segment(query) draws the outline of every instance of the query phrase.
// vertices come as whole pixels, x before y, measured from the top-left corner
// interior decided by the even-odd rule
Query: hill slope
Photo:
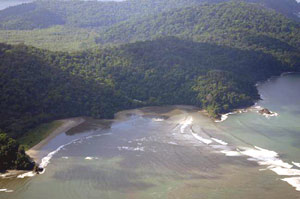
[[[213,3],[226,2],[230,0],[141,0],[131,0],[120,2],[109,2],[87,1],[62,1],[58,0],[50,1],[44,0],[26,4],[20,5],[0,11],[0,29],[7,29],[28,30],[38,28],[46,28],[55,25],[64,25],[85,28],[90,27],[104,28],[129,19],[158,14],[164,11],[169,11],[173,9],[199,5],[205,3]],[[246,2],[251,2],[258,3],[264,6],[264,7],[273,9],[280,13],[297,20],[296,14],[300,13],[300,5],[295,2],[295,0],[243,0]]]
[[[59,63],[51,63],[46,61],[47,57],[52,55],[34,48],[30,48],[22,45],[14,46],[0,44],[0,102],[0,128],[11,136],[17,137],[25,133],[29,129],[34,127],[42,122],[60,118],[82,115],[91,116],[102,118],[112,118],[114,113],[119,110],[124,108],[125,105],[131,103],[126,99],[116,93],[112,87],[102,79],[88,79],[76,76],[63,71],[58,67],[53,65],[59,65]],[[40,54],[45,54],[41,58]],[[61,62],[64,58],[65,57],[61,57]]]
[[[149,41],[131,43],[118,47],[85,51],[75,53],[51,52],[21,45],[15,46],[0,44],[0,101],[0,128],[13,137],[18,137],[41,122],[59,118],[83,115],[104,118],[112,117],[115,112],[122,109],[148,105],[181,104],[195,105],[208,110],[213,117],[217,117],[221,114],[233,109],[251,105],[259,97],[254,84],[260,81],[287,71],[300,71],[300,36],[299,23],[292,21],[273,11],[267,10],[256,4],[248,4],[239,1],[198,6],[178,9],[169,11],[139,19],[128,20],[106,30],[98,40],[104,44],[130,42],[153,39]],[[51,3],[47,2],[36,2],[51,7],[55,10],[55,15],[65,23],[74,20],[82,25],[82,21],[77,21],[76,17],[63,21],[70,16],[67,10],[54,9],[61,6],[56,1]],[[84,2],[61,2],[62,5],[71,3],[80,7]],[[103,5],[121,5],[117,3],[111,2]],[[162,1],[156,8],[161,11]],[[88,5],[95,5],[99,2],[89,2]],[[148,0],[140,4],[147,5]],[[21,18],[24,13],[19,12]],[[164,37],[171,35],[177,37]]]
[[[255,83],[286,71],[296,71],[278,60],[274,56],[252,50],[245,50],[206,43],[201,43],[170,37],[155,40],[128,44],[118,47],[73,53],[61,53],[42,50],[22,45],[14,46],[0,44],[0,76],[1,101],[0,114],[0,128],[14,137],[18,137],[31,128],[44,121],[63,117],[80,116],[84,115],[102,118],[112,117],[115,112],[120,110],[139,106],[156,105],[185,104],[194,105],[208,110],[211,116],[216,117],[233,109],[251,105],[259,97],[255,87]]]
[[[224,3],[185,8],[174,10],[146,18],[126,21],[112,27],[103,32],[97,41],[102,44],[109,43],[125,43],[134,41],[151,39],[162,36],[175,36],[196,41],[214,43],[242,49],[248,49],[260,51],[273,55],[283,62],[287,63],[293,67],[299,67],[300,53],[300,24],[288,19],[273,11],[263,9],[262,7],[254,4],[248,4],[241,2]]]

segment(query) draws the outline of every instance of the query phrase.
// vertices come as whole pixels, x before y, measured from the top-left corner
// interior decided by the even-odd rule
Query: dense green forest
[[[155,38],[161,36],[172,35],[195,41],[213,43],[242,49],[246,49],[260,51],[270,54],[294,67],[299,64],[300,56],[300,24],[277,14],[276,12],[264,9],[260,6],[255,4],[248,4],[241,2],[231,2],[229,3],[224,3],[185,8],[162,13],[157,15],[145,18],[123,22],[108,29],[101,34],[97,41],[102,44],[109,43],[124,43]]]
[[[72,53],[47,51],[21,45],[13,46],[2,44],[0,53],[2,61],[0,65],[1,111],[0,115],[1,119],[0,128],[14,137],[19,137],[29,129],[44,121],[61,118],[81,115],[102,118],[111,118],[116,111],[128,108],[150,105],[179,104],[185,104],[196,105],[203,108],[209,108],[212,116],[216,117],[220,114],[238,108],[253,104],[254,100],[260,98],[254,85],[256,81],[264,80],[272,75],[291,70],[272,56],[259,52],[219,46],[213,44],[201,43],[170,37],[155,40],[128,44],[117,47]]]
[[[300,13],[300,5],[294,0],[238,0],[232,1],[228,4],[224,4],[227,0],[145,0],[141,1],[135,0],[130,0],[122,2],[109,2],[85,1],[75,0],[71,1],[47,0],[38,0],[40,1],[8,8],[4,10],[0,11],[0,42],[15,44],[22,43],[45,49],[57,51],[73,51],[93,48],[101,43],[104,47],[113,43],[125,42],[134,40],[149,39],[159,36],[166,35],[178,35],[188,37],[192,37],[198,41],[212,41],[228,45],[234,41],[235,47],[240,46],[243,48],[246,46],[252,46],[253,40],[265,40],[265,36],[269,37],[266,45],[273,42],[277,43],[282,41],[286,42],[286,38],[291,38],[291,34],[287,35],[274,36],[281,31],[283,26],[289,26],[292,22],[277,13],[279,12],[298,22],[300,18],[294,14]],[[242,2],[249,2],[256,3],[256,6],[248,4],[242,4]],[[207,4],[220,3],[224,6],[214,5],[210,6]],[[271,26],[272,29],[263,28],[263,25]],[[292,30],[293,34],[299,35],[299,33]],[[255,32],[260,23],[261,23],[257,33]],[[175,26],[165,22],[173,22]],[[286,34],[290,30],[282,30]],[[234,5],[234,8],[227,8]],[[237,2],[235,6],[232,2]],[[256,19],[251,23],[251,19]],[[248,30],[251,30],[250,34],[248,34]],[[148,30],[152,34],[147,34]],[[267,19],[264,21],[265,14]],[[270,19],[269,23],[265,22]],[[257,10],[260,6],[261,10]],[[255,27],[252,23],[256,23]],[[278,28],[274,29],[278,24]]]
[[[60,25],[44,29],[26,30],[0,30],[0,43],[19,44],[25,44],[31,46],[38,47],[36,48],[46,49],[54,51],[64,51],[71,52],[93,48],[95,48],[100,45],[95,42],[99,35],[99,31],[94,29],[74,28],[67,27]]]
[[[0,133],[0,171],[4,171],[10,169],[27,170],[31,170],[34,168],[35,164],[25,153],[24,147],[20,145],[17,141],[13,139],[8,137],[5,133],[1,132]]]
[[[29,129],[43,122],[59,118],[82,115],[86,115],[103,118],[112,118],[115,112],[126,107],[130,107],[130,101],[124,98],[109,85],[105,80],[100,78],[91,79],[82,78],[78,76],[73,76],[67,72],[63,72],[59,66],[55,66],[56,63],[47,63],[43,57],[37,55],[44,52],[37,49],[23,46],[24,45],[13,46],[2,44],[0,46],[0,86],[1,90],[0,101],[0,128],[11,136],[16,137],[22,135]]]
[[[218,0],[211,1],[201,0],[130,0],[122,2],[70,1],[42,1],[12,7],[0,12],[0,62],[0,130],[6,132],[9,137],[19,138],[41,123],[67,117],[88,116],[99,118],[112,118],[117,111],[144,106],[181,104],[194,105],[207,110],[212,117],[217,118],[222,114],[234,109],[252,105],[259,97],[255,84],[281,72],[300,71],[300,24],[293,16],[300,6],[292,0],[277,1],[265,0],[261,1],[255,0],[236,1]],[[24,168],[31,167],[23,149],[11,139],[1,134],[0,141],[12,143],[13,159],[9,160],[11,168],[16,168],[15,160]],[[3,43],[21,43],[16,46]],[[8,150],[2,143],[1,150]],[[31,47],[22,43],[36,46]]]
[[[132,18],[140,18],[140,17],[159,13],[163,11],[167,11],[172,9],[199,5],[205,3],[213,3],[226,2],[230,0],[141,0],[130,0],[119,2],[115,2],[111,1],[107,2],[89,1],[81,1],[77,0],[73,1],[65,1],[55,0],[51,1],[43,0],[18,6],[12,7],[0,12],[0,29],[23,29],[46,28],[55,25],[59,25],[63,24],[68,26],[83,27],[108,27],[116,23]],[[243,0],[246,2],[250,2],[259,3],[268,8],[274,9],[287,16],[297,19],[294,14],[300,11],[299,5],[293,0],[265,0],[261,1],[257,0]]]
[[[115,2],[111,1],[107,2],[89,1],[59,1],[61,0],[47,1],[44,0],[17,6],[6,9],[0,12],[0,29],[17,29],[19,30],[24,29],[45,28],[54,25],[59,25],[63,24],[68,26],[89,28],[90,27],[107,27],[114,24],[131,18],[143,16],[150,14],[158,13],[165,10],[182,7],[186,5],[193,5],[204,1],[202,0],[145,0],[141,1],[137,0],[132,0],[120,2]]]

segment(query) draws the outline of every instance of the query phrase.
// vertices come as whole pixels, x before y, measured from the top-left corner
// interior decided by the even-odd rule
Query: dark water
[[[266,107],[279,115],[268,118],[257,113],[257,108],[253,108],[246,113],[231,115],[226,121],[219,123],[212,121],[200,113],[196,108],[183,106],[145,108],[145,109],[120,112],[119,119],[112,123],[109,128],[92,130],[86,126],[72,136],[64,134],[58,136],[44,147],[40,155],[44,158],[49,152],[55,151],[47,157],[51,158],[44,174],[20,179],[6,179],[0,180],[0,188],[13,191],[9,193],[4,191],[0,192],[0,198],[17,199],[60,198],[71,199],[92,198],[110,199],[137,198],[181,198],[244,199],[295,199],[300,198],[300,193],[293,186],[282,180],[300,176],[298,168],[294,163],[300,163],[299,143],[300,129],[299,113],[300,109],[300,75],[291,75],[272,79],[258,87],[264,99],[256,105]],[[297,179],[291,179],[290,183],[297,187]]]

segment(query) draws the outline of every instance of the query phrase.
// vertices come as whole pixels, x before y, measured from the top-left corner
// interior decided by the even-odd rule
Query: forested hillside
[[[272,45],[275,43],[286,42],[286,37],[290,38],[300,33],[292,31],[293,35],[287,34],[289,29],[283,29],[284,34],[277,35],[281,30],[282,25],[287,26],[299,20],[300,4],[293,0],[179,0],[129,0],[122,2],[106,2],[71,0],[73,1],[49,0],[40,0],[35,2],[8,8],[4,10],[0,11],[0,42],[12,44],[24,44],[55,51],[75,51],[89,49],[101,44],[104,47],[112,43],[116,44],[130,40],[149,39],[159,36],[168,34],[168,36],[176,34],[187,36],[195,36],[198,41],[225,43],[228,44],[234,42],[236,47],[252,46],[253,41],[261,43],[265,40],[267,41],[262,45]],[[262,25],[257,33],[252,24],[248,24],[250,20],[254,19],[255,26],[259,26],[266,14],[266,20],[270,20],[267,26],[278,27],[273,34],[273,30],[262,29]],[[230,10],[223,3],[231,1],[227,5],[241,5],[242,9],[235,6]],[[255,5],[242,5],[242,2],[249,2],[257,4]],[[280,14],[283,14],[294,20],[292,21],[288,20]],[[224,6],[213,5],[208,4],[220,3]],[[219,28],[219,24],[226,24],[228,28],[223,25]],[[143,31],[148,31],[152,34],[143,33]],[[135,28],[136,23],[142,25]],[[169,22],[176,24],[176,26],[172,26]],[[246,34],[251,38],[244,38]],[[209,11],[203,11],[203,9],[209,9]],[[199,17],[203,17],[203,21],[200,20]],[[262,11],[255,11],[259,8]],[[274,20],[279,20],[275,24]],[[120,36],[124,32],[125,36]],[[164,31],[162,35],[159,31]],[[244,9],[245,13],[240,12]],[[183,28],[187,31],[182,32]],[[203,12],[203,14],[194,12]],[[176,15],[175,12],[181,12]],[[235,28],[241,25],[241,28]],[[298,44],[292,41],[290,43]],[[262,24],[267,25],[264,21]],[[252,31],[248,34],[248,30]],[[167,24],[162,19],[166,20]]]
[[[87,115],[102,118],[112,118],[115,112],[126,107],[130,107],[130,102],[119,94],[104,80],[99,78],[91,79],[75,76],[63,71],[59,67],[59,63],[52,63],[46,62],[45,58],[37,55],[44,53],[37,49],[26,47],[22,45],[16,46],[12,46],[0,44],[0,87],[1,91],[0,100],[0,128],[11,136],[16,137],[26,133],[27,130],[34,127],[42,122],[60,118],[82,115]]]
[[[232,2],[228,3],[224,3],[185,8],[162,13],[151,17],[123,22],[103,32],[97,41],[102,44],[109,43],[124,43],[141,40],[146,40],[150,38],[155,38],[161,36],[172,35],[195,41],[213,43],[243,49],[248,49],[265,52],[274,56],[283,62],[285,62],[292,67],[299,67],[300,53],[300,24],[277,14],[276,12],[263,9],[261,6],[237,2]]]
[[[85,28],[104,28],[126,20],[160,13],[164,11],[168,11],[177,8],[182,8],[192,6],[196,6],[205,3],[213,3],[226,2],[231,0],[141,0],[130,0],[119,2],[84,1],[74,0],[76,1],[46,0],[42,0],[31,3],[20,5],[0,11],[0,29],[7,29],[28,30],[38,28],[46,28],[55,25],[62,25]],[[258,3],[267,8],[273,9],[293,19],[297,20],[296,14],[300,13],[300,7],[295,0],[243,0],[246,2]]]
[[[61,0],[48,1],[44,0],[9,8],[3,11],[0,11],[0,24],[2,29],[24,29],[45,28],[50,26],[63,24],[68,26],[89,28],[93,27],[102,28],[107,27],[130,18],[139,17],[157,13],[174,8],[179,8],[188,5],[192,5],[205,1],[203,0],[145,0],[141,1],[137,0],[132,0],[120,2],[77,1],[59,1]],[[42,20],[45,22],[41,24]],[[216,0],[210,0],[213,2]]]
[[[43,122],[66,117],[81,116],[90,116],[100,118],[112,118],[116,111],[135,107],[153,105],[187,104],[206,109],[212,117],[218,117],[223,113],[253,104],[259,97],[255,86],[256,82],[289,71],[300,71],[300,24],[270,9],[265,9],[269,1],[262,1],[263,5],[245,3],[241,1],[224,2],[220,0],[217,4],[205,4],[200,0],[170,0],[140,1],[131,0],[123,2],[42,1],[10,8],[0,12],[0,29],[36,29],[22,32],[19,37],[33,40],[45,49],[49,42],[53,47],[58,43],[66,49],[74,42],[82,49],[94,48],[73,53],[49,51],[23,45],[14,45],[0,44],[0,121],[0,128],[14,138],[20,137],[30,129]],[[97,48],[92,37],[98,34],[97,43],[102,46]],[[87,42],[82,44],[81,39]]]
[[[85,51],[76,53],[58,53],[27,47],[22,45],[12,46],[1,44],[0,85],[1,91],[0,128],[14,137],[18,137],[34,126],[44,121],[66,117],[77,116],[91,116],[99,118],[111,118],[115,112],[123,109],[148,105],[183,104],[195,105],[207,109],[213,117],[218,117],[220,113],[224,113],[233,109],[251,105],[259,97],[254,83],[290,69],[270,55],[248,50],[243,50],[203,43],[181,40],[174,37],[168,37],[151,41],[139,42],[102,50]]]

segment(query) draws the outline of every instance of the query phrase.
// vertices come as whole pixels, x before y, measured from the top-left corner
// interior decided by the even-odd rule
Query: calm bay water
[[[96,198],[106,199],[141,198],[177,198],[248,199],[280,199],[284,198],[295,199],[300,198],[300,192],[295,190],[295,180],[289,183],[281,180],[300,176],[297,164],[300,160],[300,75],[290,75],[272,79],[258,86],[263,99],[256,105],[268,108],[279,115],[275,117],[266,117],[257,113],[257,108],[253,108],[245,113],[230,115],[228,119],[221,123],[214,122],[203,115],[195,107],[178,106],[145,108],[138,110],[125,111],[119,114],[119,119],[111,123],[109,128],[98,128],[94,126],[101,121],[91,121],[71,135],[61,134],[44,147],[40,155],[42,158],[52,151],[56,151],[49,156],[50,162],[47,166],[44,174],[22,179],[0,179],[0,189],[13,190],[9,193],[0,191],[0,198],[14,199],[63,198],[67,199]]]

